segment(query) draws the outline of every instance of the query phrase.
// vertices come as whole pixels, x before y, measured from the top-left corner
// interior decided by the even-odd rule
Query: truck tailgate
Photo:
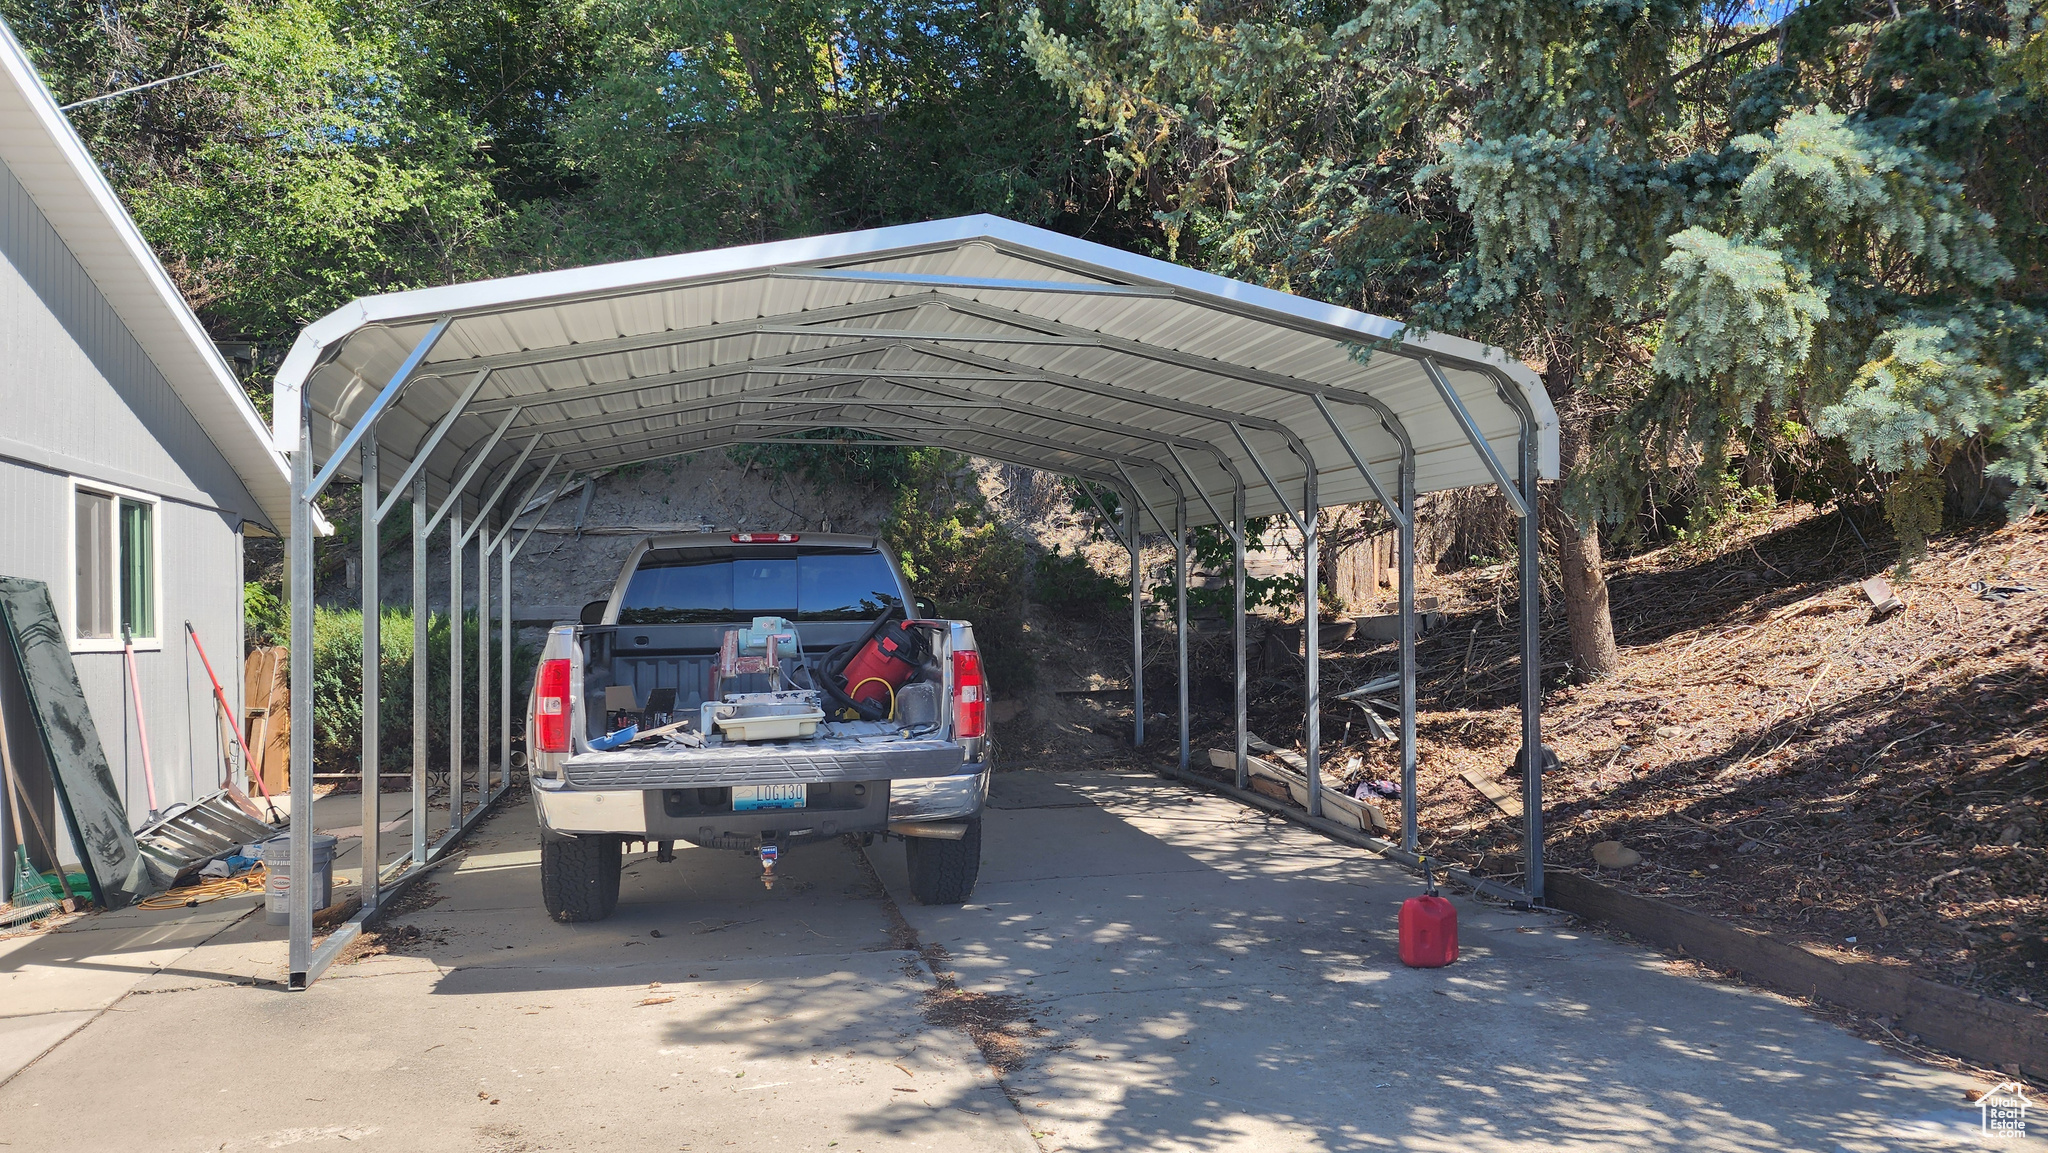
[[[795,745],[727,745],[687,749],[625,749],[575,754],[564,762],[566,782],[570,788],[586,790],[661,789],[785,783],[820,783],[944,776],[963,770],[965,749],[956,742],[938,739],[901,739],[879,742],[829,739]]]

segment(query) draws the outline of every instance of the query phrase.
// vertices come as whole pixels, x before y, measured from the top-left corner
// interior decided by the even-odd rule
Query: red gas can
[[[1458,956],[1456,913],[1453,905],[1438,894],[1433,874],[1425,860],[1426,893],[1402,902],[1398,920],[1399,954],[1402,962],[1411,967],[1441,967],[1454,962]]]
[[[872,640],[849,659],[842,672],[847,695],[857,702],[878,707],[878,717],[889,716],[888,708],[895,690],[905,684],[916,671],[924,655],[924,641],[919,633],[914,633],[899,623],[891,621],[883,624],[874,632]]]

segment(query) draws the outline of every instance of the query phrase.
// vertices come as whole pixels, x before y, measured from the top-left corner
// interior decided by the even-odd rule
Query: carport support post
[[[1323,816],[1319,766],[1320,744],[1318,547],[1318,475],[1312,456],[1305,461],[1303,534],[1305,670],[1305,755],[1308,796],[1307,809],[1310,816]]]
[[[412,715],[411,848],[410,866],[416,868],[424,864],[429,846],[426,779],[428,751],[427,723],[429,666],[428,639],[427,509],[428,501],[426,476],[422,470],[414,479],[411,511],[413,640],[412,653]]]
[[[450,495],[449,527],[450,567],[449,611],[450,692],[449,753],[450,835],[462,826],[466,785],[463,763],[463,624],[462,569],[466,543],[461,531],[461,493],[457,492]]]
[[[1246,579],[1246,492],[1241,480],[1235,485],[1233,497],[1233,572],[1234,578],[1233,617],[1235,676],[1234,692],[1235,722],[1235,761],[1236,787],[1247,788],[1249,747],[1248,706]]]
[[[1187,526],[1187,504],[1185,494],[1177,489],[1175,508],[1175,573],[1179,730],[1179,766],[1183,771],[1189,769],[1190,753],[1190,709],[1187,598],[1188,587]]]
[[[290,730],[290,813],[289,840],[292,875],[298,882],[289,889],[288,970],[290,988],[304,988],[312,957],[312,887],[310,883],[313,818],[313,743],[314,711],[303,703],[313,700],[313,522],[309,491],[313,476],[310,391],[302,391],[298,444],[292,456],[292,499],[289,553],[291,648],[289,672],[291,697],[303,714]]]
[[[1530,900],[1540,903],[1544,897],[1543,850],[1542,770],[1540,656],[1540,602],[1539,445],[1534,415],[1518,404],[1522,427],[1519,445],[1520,486],[1527,511],[1520,524],[1522,730],[1524,813],[1524,886]],[[1515,397],[1511,385],[1503,387],[1504,398]]]
[[[507,520],[505,535],[499,540],[500,572],[500,631],[499,656],[500,664],[499,755],[500,773],[496,794],[502,794],[509,786],[511,771],[511,733],[510,710],[512,706],[512,602],[511,598],[512,546],[509,536],[511,521]]]
[[[479,616],[477,637],[479,666],[477,687],[479,784],[478,803],[479,810],[490,801],[490,740],[489,721],[491,713],[490,694],[491,675],[490,662],[491,581],[488,518],[487,511],[480,508],[476,525],[472,529],[478,540],[478,586]]]
[[[1138,503],[1134,493],[1127,493],[1122,495],[1124,502],[1126,543],[1129,550],[1132,617],[1132,685],[1134,708],[1133,747],[1141,747],[1145,739],[1145,716],[1143,682],[1144,657],[1142,593]]]
[[[380,527],[375,511],[379,502],[378,450],[375,430],[369,431],[360,441],[361,501],[361,562],[360,585],[362,622],[360,755],[362,828],[359,857],[361,864],[360,892],[364,909],[374,909],[378,902],[381,843],[380,775],[381,605],[379,582]]]
[[[1399,669],[1401,681],[1400,692],[1399,745],[1402,797],[1402,849],[1410,854],[1416,852],[1418,840],[1416,782],[1416,710],[1415,515],[1415,468],[1413,451],[1404,451],[1401,465],[1399,499],[1401,516],[1397,531],[1400,631]]]

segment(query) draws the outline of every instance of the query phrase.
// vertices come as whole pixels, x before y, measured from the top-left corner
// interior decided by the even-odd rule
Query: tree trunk
[[[1579,526],[1563,509],[1559,485],[1551,485],[1543,495],[1542,512],[1558,544],[1562,585],[1570,637],[1572,673],[1577,680],[1596,680],[1610,675],[1618,669],[1618,657],[1597,526]],[[1560,415],[1561,461],[1565,478],[1585,464],[1589,450],[1585,420],[1570,403],[1571,373],[1553,357],[1553,368],[1545,373],[1545,384]]]
[[[1574,676],[1582,680],[1598,679],[1614,673],[1619,665],[1597,528],[1582,530],[1561,514],[1552,519],[1559,545],[1561,572],[1571,645],[1571,660]],[[1555,505],[1554,499],[1545,503]]]
[[[1761,489],[1775,496],[1773,470],[1769,449],[1769,431],[1773,418],[1771,404],[1766,400],[1758,404],[1755,414],[1755,423],[1750,432],[1742,467],[1741,482],[1746,489]]]

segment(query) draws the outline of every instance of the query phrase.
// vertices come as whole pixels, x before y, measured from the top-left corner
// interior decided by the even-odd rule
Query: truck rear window
[[[896,574],[884,554],[874,549],[763,545],[739,545],[651,550],[644,554],[625,591],[618,619],[621,624],[715,623],[778,615],[796,621],[873,619],[885,608],[902,604]]]

